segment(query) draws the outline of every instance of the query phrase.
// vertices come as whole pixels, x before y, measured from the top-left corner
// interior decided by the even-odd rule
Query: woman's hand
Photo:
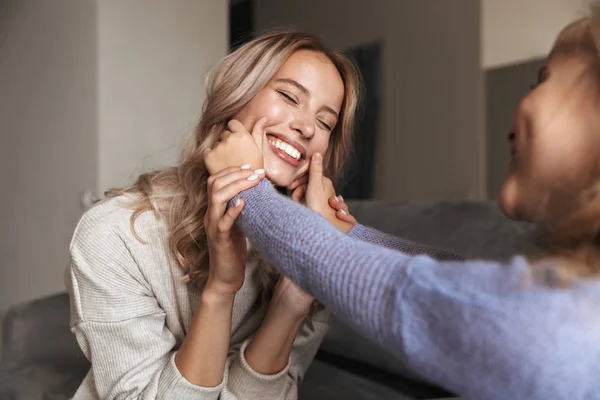
[[[208,188],[208,208],[204,218],[204,224],[207,236],[209,256],[209,275],[205,292],[220,295],[235,295],[244,283],[247,251],[245,238],[241,231],[233,224],[243,209],[244,203],[242,198],[236,206],[227,210],[227,203],[239,193],[256,185],[264,175],[264,171],[254,171],[237,167],[230,167],[208,178],[207,184]]]
[[[328,202],[330,207],[336,211],[336,217],[340,220],[348,223],[354,226],[358,224],[357,220],[351,215],[348,206],[344,201],[343,197],[341,196],[334,196],[330,197]]]
[[[348,206],[341,195],[337,196],[334,195],[330,197],[328,201],[329,205],[336,213],[336,217],[340,220],[348,223],[354,226],[359,222],[351,215]],[[291,198],[295,201],[304,204],[306,192],[308,187],[308,175],[293,182],[287,189],[292,191]]]
[[[292,182],[286,189],[291,192],[291,196],[290,196],[292,200],[299,203],[304,204],[306,191],[308,186],[308,175],[305,175]]]
[[[338,218],[338,214],[344,216],[342,210],[348,215],[347,208],[338,210],[330,206],[329,199],[336,196],[335,189],[331,180],[323,175],[322,155],[316,154],[312,156],[309,172],[309,176],[308,183],[305,190],[305,205],[326,219],[342,232],[348,233],[356,223],[352,223],[353,218],[349,219],[345,218]],[[301,185],[296,191],[303,190]]]
[[[224,170],[213,176],[209,177],[207,182],[208,206],[204,219],[209,255],[209,276],[191,323],[180,347],[175,356],[175,364],[183,376],[190,382],[198,386],[215,387],[222,381],[230,342],[233,306],[235,295],[244,283],[246,258],[246,239],[234,223],[244,206],[243,201],[227,210],[227,202],[237,194],[257,184],[261,175],[251,170],[238,167]],[[254,179],[248,180],[251,175]]]
[[[229,167],[239,167],[243,165],[250,165],[251,170],[263,169],[263,158],[261,151],[265,125],[267,122],[267,118],[261,118],[254,126],[250,134],[240,121],[234,120],[229,121],[227,126],[228,130],[224,131],[220,136],[221,141],[216,143],[212,149],[205,150],[203,154],[204,161],[209,173],[213,175]]]

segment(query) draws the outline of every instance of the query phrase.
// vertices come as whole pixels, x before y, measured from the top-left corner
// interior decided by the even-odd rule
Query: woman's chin
[[[538,222],[534,217],[539,217],[538,208],[537,206],[531,207],[536,204],[536,202],[532,202],[533,198],[531,198],[531,191],[524,191],[520,188],[515,179],[508,178],[504,183],[499,193],[498,202],[500,209],[507,218],[514,220],[529,222]]]
[[[498,195],[498,203],[501,210],[505,216],[511,219],[520,219],[518,208],[519,208],[518,203],[518,190],[516,182],[512,179],[508,178],[504,183]]]
[[[292,182],[291,178],[285,174],[274,172],[272,172],[267,169],[266,174],[267,179],[273,184],[276,186],[281,187],[285,187],[289,186]]]
[[[264,167],[266,171],[266,176],[270,182],[277,186],[282,187],[286,187],[290,185],[293,181],[296,173],[297,173],[296,169],[292,167],[288,164],[281,160],[273,154],[269,154],[264,156]]]

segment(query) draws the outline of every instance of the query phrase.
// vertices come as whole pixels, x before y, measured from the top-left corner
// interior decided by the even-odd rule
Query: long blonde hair
[[[577,194],[575,199],[576,203],[571,212],[554,220],[551,225],[546,226],[543,238],[543,246],[546,250],[545,254],[538,255],[531,258],[534,266],[542,268],[537,268],[545,279],[550,279],[551,283],[561,286],[567,285],[577,278],[600,277],[600,183],[595,176],[596,180],[589,189]],[[559,35],[553,47],[551,56],[558,53],[564,55],[577,54],[584,54],[591,55],[596,61],[590,66],[594,71],[600,86],[600,7],[594,7],[591,16],[577,21],[566,27]]]
[[[126,188],[108,190],[106,196],[132,195],[134,212],[131,218],[131,228],[138,240],[142,240],[135,232],[134,224],[137,216],[149,210],[164,218],[168,226],[170,250],[180,266],[184,269],[187,282],[199,286],[207,280],[209,266],[207,240],[203,219],[207,209],[207,179],[209,175],[203,161],[202,153],[206,149],[212,147],[230,119],[237,114],[267,85],[278,70],[293,53],[299,50],[310,50],[326,56],[337,69],[344,83],[345,91],[339,122],[331,136],[329,148],[323,159],[326,174],[334,180],[350,152],[354,118],[360,91],[360,76],[351,61],[343,54],[329,50],[320,39],[311,34],[288,31],[279,31],[260,36],[231,53],[220,62],[208,77],[206,85],[206,97],[201,118],[188,144],[184,146],[180,162],[176,166],[140,175],[133,185]],[[260,279],[263,292],[271,290],[279,274],[262,262],[260,272]]]

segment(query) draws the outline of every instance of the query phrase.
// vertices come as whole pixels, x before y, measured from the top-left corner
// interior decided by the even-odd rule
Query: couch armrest
[[[2,326],[2,364],[18,365],[34,362],[56,360],[69,363],[85,361],[74,336],[71,332],[69,326],[69,298],[67,292],[55,295],[13,307],[6,313]]]

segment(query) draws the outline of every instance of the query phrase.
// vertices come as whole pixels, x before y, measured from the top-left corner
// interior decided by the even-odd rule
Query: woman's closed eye
[[[276,92],[287,102],[293,105],[298,106],[300,105],[300,100],[294,94],[280,89],[276,89]],[[330,132],[333,130],[333,124],[330,123],[324,120],[318,119],[317,121],[320,126],[324,129]]]
[[[332,127],[330,124],[324,121],[320,120],[318,120],[322,127],[328,131],[332,131],[333,128]]]
[[[298,100],[294,95],[284,91],[278,90],[277,92],[287,101],[292,103],[296,105],[299,105],[299,101]]]

